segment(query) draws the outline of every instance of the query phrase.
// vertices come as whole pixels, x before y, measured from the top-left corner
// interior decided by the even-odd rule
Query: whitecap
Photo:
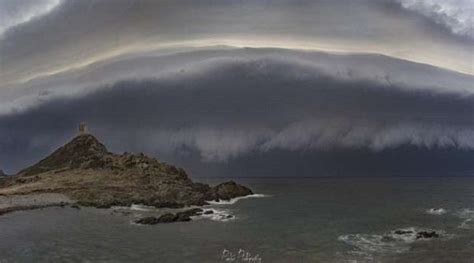
[[[133,204],[130,206],[112,206],[111,209],[115,211],[122,210],[127,210],[144,211],[150,211],[156,208],[152,206],[148,206],[140,204]]]
[[[474,209],[464,208],[466,209],[463,209],[457,213],[460,218],[470,219],[474,219]]]
[[[203,213],[199,214],[201,215],[194,216],[192,217],[198,218],[196,219],[201,218],[208,219],[214,221],[226,222],[229,221],[236,219],[236,217],[235,216],[231,214],[229,210],[212,208],[210,209],[204,209]],[[212,213],[208,214],[205,213],[209,211],[212,211]]]
[[[130,210],[139,211],[151,211],[155,209],[156,208],[152,206],[148,206],[139,204],[133,204],[130,206]]]
[[[442,215],[448,212],[445,209],[441,208],[431,208],[426,211],[428,214],[435,215]]]
[[[210,201],[208,201],[209,204],[214,205],[227,205],[234,204],[238,201],[244,199],[252,198],[256,198],[269,197],[269,195],[259,194],[253,194],[251,195],[243,196],[234,198],[229,200]]]
[[[468,229],[474,229],[474,210],[472,209],[465,208],[458,212],[457,215],[459,218],[464,219],[462,223],[459,226],[459,228]]]
[[[474,227],[474,220],[470,218],[471,219],[465,219],[459,226],[459,228],[468,229],[473,229]]]
[[[127,210],[131,208],[127,206],[111,206],[110,209],[115,210],[113,211],[118,210]]]
[[[419,232],[423,231],[430,232],[434,231],[442,237],[450,237],[443,232],[445,231],[428,229],[421,229],[413,227],[408,227],[395,230],[382,234],[354,234],[342,235],[338,237],[338,240],[350,245],[363,252],[374,253],[403,253],[410,249],[410,245],[415,242],[432,240],[430,238],[421,238],[417,237]]]
[[[385,239],[387,238],[383,235],[369,234],[351,234],[347,235],[342,235],[338,237],[338,240],[346,243],[357,248],[358,249],[365,252],[388,253],[400,253],[405,251],[409,249],[409,247],[406,243],[402,242],[387,242]]]

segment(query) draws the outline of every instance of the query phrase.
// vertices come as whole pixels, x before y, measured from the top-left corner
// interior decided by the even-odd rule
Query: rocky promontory
[[[199,206],[206,205],[207,201],[222,200],[253,194],[250,189],[232,181],[223,183],[213,187],[206,184],[193,182],[184,170],[143,154],[116,154],[109,152],[105,146],[92,135],[88,134],[83,134],[75,137],[72,141],[61,147],[44,159],[12,176],[8,177],[0,181],[0,195],[5,197],[23,195],[49,193],[62,194],[79,205],[106,208],[113,206],[129,206],[133,204],[140,204],[162,208],[179,208],[192,205]]]

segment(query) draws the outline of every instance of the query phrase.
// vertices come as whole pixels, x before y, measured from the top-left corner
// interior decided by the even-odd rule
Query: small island
[[[116,154],[109,152],[105,146],[95,137],[87,132],[81,124],[79,135],[44,159],[12,176],[6,176],[0,179],[0,214],[21,210],[35,209],[53,206],[71,206],[77,208],[84,206],[100,208],[109,208],[113,206],[130,206],[135,203],[158,208],[182,208],[190,206],[205,206],[210,201],[229,200],[233,198],[254,194],[249,188],[238,184],[233,181],[225,182],[212,187],[206,184],[193,182],[188,176],[185,170],[147,156],[143,154]],[[189,221],[189,216],[200,214],[202,210],[194,208],[194,210],[174,216],[168,215],[168,220],[162,222]],[[150,220],[155,223],[160,220]],[[34,203],[29,202],[34,199]]]

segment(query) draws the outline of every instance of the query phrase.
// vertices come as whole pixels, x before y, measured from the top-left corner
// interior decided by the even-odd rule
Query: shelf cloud
[[[412,146],[430,150],[445,149],[474,150],[474,96],[470,88],[472,77],[427,66],[376,55],[334,55],[322,53],[289,51],[272,49],[215,49],[172,54],[128,58],[87,71],[56,79],[45,79],[48,89],[41,91],[35,103],[21,110],[5,112],[0,118],[1,147],[6,149],[21,144],[30,156],[21,151],[25,162],[43,153],[72,133],[79,122],[86,121],[94,132],[115,149],[132,149],[166,155],[180,156],[193,153],[203,162],[228,162],[257,153],[263,154],[281,150],[302,152],[362,149],[378,152],[405,146]],[[32,90],[40,89],[44,82],[32,83]],[[4,159],[12,158],[11,154],[2,153]]]
[[[427,91],[435,93],[449,93],[461,96],[468,96],[474,93],[471,83],[473,78],[469,75],[452,72],[421,64],[413,63],[384,56],[367,54],[332,54],[321,52],[305,52],[280,49],[256,49],[215,48],[211,49],[200,49],[182,52],[148,53],[136,54],[131,57],[125,56],[80,70],[41,78],[29,82],[10,90],[10,94],[0,99],[0,115],[24,110],[54,98],[79,96],[109,87],[121,81],[140,80],[178,81],[182,78],[203,78],[211,74],[226,76],[233,70],[254,69],[248,74],[265,79],[277,73],[287,77],[288,81],[314,81],[313,76],[331,78],[345,83],[364,82],[371,82],[385,88],[405,89],[409,91]]]
[[[85,121],[94,133],[115,151],[143,151],[178,164],[184,158],[206,166],[239,164],[243,160],[250,162],[256,158],[268,158],[272,168],[277,163],[271,158],[278,156],[295,160],[316,157],[328,163],[335,152],[363,164],[362,159],[377,160],[381,155],[397,161],[391,152],[410,157],[408,162],[432,162],[431,154],[453,159],[458,167],[474,169],[468,160],[474,155],[474,97],[472,1],[405,0],[237,1],[182,1],[116,0],[74,1],[68,0],[0,1],[0,168],[12,172],[34,162],[74,135],[78,123]]]
[[[51,1],[0,1],[9,7],[0,9],[6,14],[1,28],[8,29],[0,43],[1,72],[0,95],[12,86],[19,86],[32,80],[85,68],[136,53],[174,49],[186,50],[195,47],[207,48],[218,45],[261,48],[274,47],[286,49],[315,50],[326,52],[359,53],[373,53],[426,64],[463,73],[472,74],[472,39],[458,39],[435,23],[426,23],[426,16],[437,21],[450,21],[456,32],[466,33],[470,22],[463,20],[469,7],[464,5],[454,10],[454,4],[439,4],[443,13],[411,11],[413,7],[422,10],[439,10],[433,5],[402,3],[406,8],[394,0],[373,1],[369,0],[305,1],[252,1],[155,1],[141,0]]]

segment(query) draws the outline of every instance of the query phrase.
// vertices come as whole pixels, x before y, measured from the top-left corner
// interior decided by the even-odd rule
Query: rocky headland
[[[11,211],[30,209],[52,206],[75,205],[102,208],[109,208],[113,206],[130,206],[135,203],[159,208],[181,208],[189,206],[206,206],[208,201],[225,200],[253,194],[249,188],[230,181],[213,186],[192,181],[184,170],[143,154],[115,154],[108,151],[106,147],[91,134],[83,134],[75,137],[72,141],[61,147],[44,159],[12,176],[8,176],[0,180],[0,210],[0,214]],[[190,213],[174,214],[167,219],[164,218],[160,221],[189,221]],[[41,201],[37,203],[26,202],[22,204],[11,200],[23,199],[28,197]],[[198,214],[198,210],[194,210],[193,214]]]

